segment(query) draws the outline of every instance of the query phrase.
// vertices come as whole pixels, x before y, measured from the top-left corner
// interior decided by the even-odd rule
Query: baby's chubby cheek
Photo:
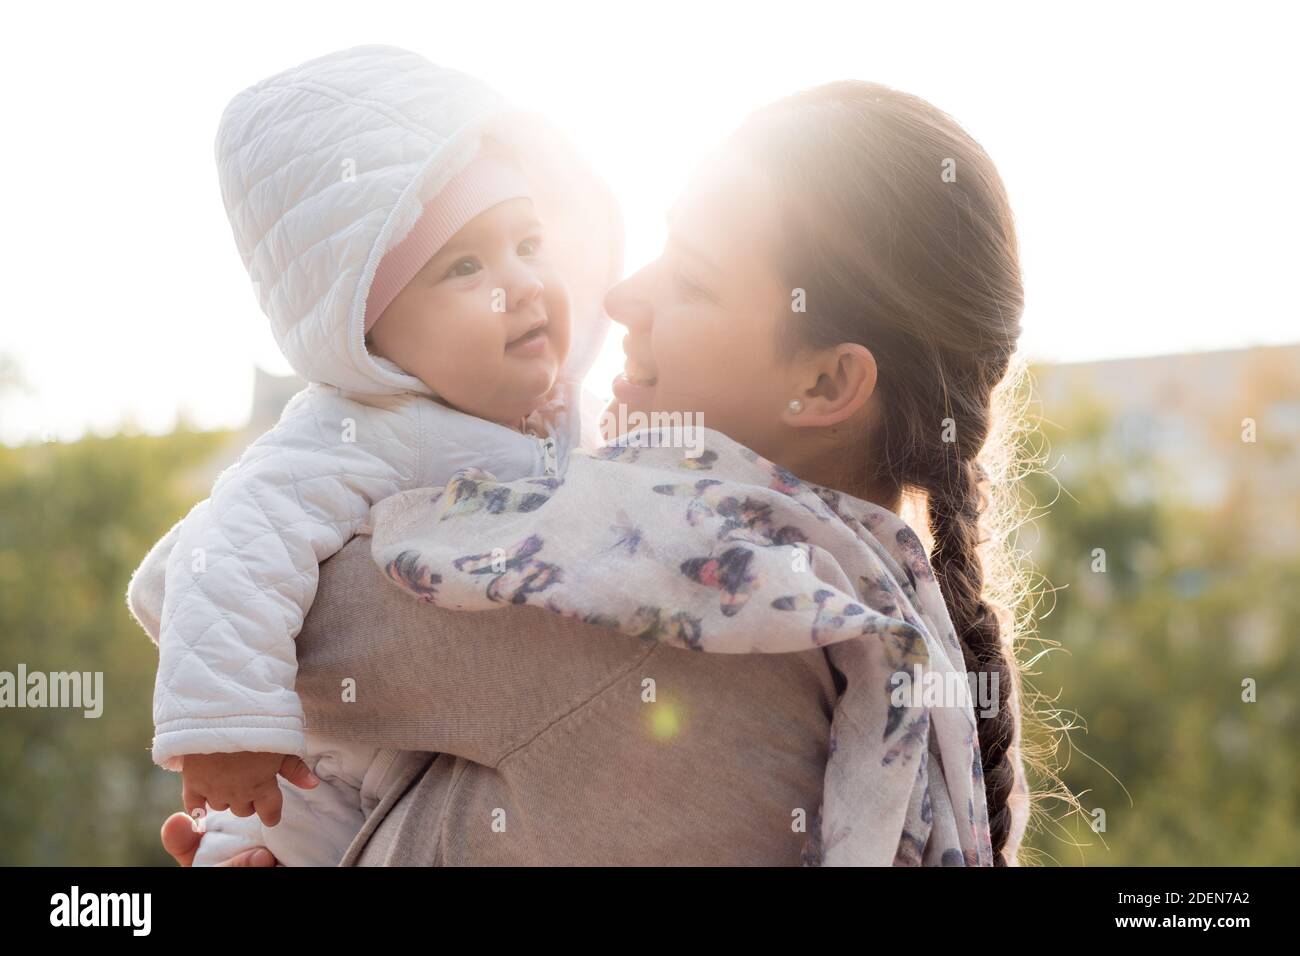
[[[561,284],[554,288],[548,284],[545,300],[548,324],[547,331],[557,363],[563,364],[570,351],[572,339],[572,321],[570,300],[566,288]]]

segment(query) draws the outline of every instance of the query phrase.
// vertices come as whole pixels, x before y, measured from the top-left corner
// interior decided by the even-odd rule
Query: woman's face
[[[661,256],[610,290],[604,303],[611,318],[629,329],[623,347],[628,357],[625,373],[616,379],[609,414],[616,417],[621,403],[629,413],[696,413],[696,423],[720,432],[772,459],[790,420],[789,401],[802,396],[797,371],[776,356],[776,322],[791,320],[792,291],[777,277],[776,258],[780,211],[771,184],[742,154],[724,149],[706,163],[669,214],[669,239]]]

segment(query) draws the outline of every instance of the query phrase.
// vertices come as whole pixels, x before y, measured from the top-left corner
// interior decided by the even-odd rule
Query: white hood
[[[602,296],[622,273],[623,227],[619,208],[608,188],[541,117],[516,110],[478,79],[393,46],[362,46],[312,60],[256,84],[234,97],[224,112],[215,143],[221,190],[238,248],[281,349],[302,378],[361,393],[431,392],[422,382],[364,349],[363,322],[366,298],[378,261],[412,228],[424,204],[473,158],[485,136],[513,150],[533,189],[534,201],[570,293],[573,326],[570,353],[560,377],[580,382],[594,362],[609,327]]]

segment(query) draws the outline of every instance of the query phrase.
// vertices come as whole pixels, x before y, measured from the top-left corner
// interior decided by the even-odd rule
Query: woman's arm
[[[297,643],[298,667],[297,685],[309,730],[379,747],[451,753],[490,767],[637,666],[657,646],[533,607],[517,606],[484,612],[454,612],[418,602],[389,582],[371,558],[369,537],[357,537],[321,566],[318,591]]]

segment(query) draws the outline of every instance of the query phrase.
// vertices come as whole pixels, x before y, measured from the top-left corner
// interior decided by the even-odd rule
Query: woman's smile
[[[612,388],[615,396],[621,401],[629,403],[641,403],[645,401],[657,382],[657,372],[652,365],[627,351],[626,342],[624,348],[626,358],[624,370],[614,379]]]
[[[645,406],[649,398],[653,393],[656,382],[652,379],[648,381],[633,379],[628,372],[620,372],[613,381],[612,390],[615,398],[626,404],[634,406]]]

